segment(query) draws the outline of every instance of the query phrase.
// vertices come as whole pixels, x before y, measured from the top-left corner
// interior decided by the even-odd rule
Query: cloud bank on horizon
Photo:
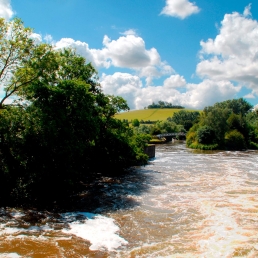
[[[88,43],[70,38],[62,38],[54,42],[50,34],[45,38],[38,34],[34,33],[35,40],[40,41],[44,40],[53,43],[57,49],[68,47],[76,49],[77,53],[83,56],[96,67],[99,72],[100,80],[103,90],[107,94],[119,95],[126,99],[131,109],[141,109],[152,103],[161,100],[184,106],[188,108],[201,109],[216,102],[234,98],[243,88],[249,89],[249,93],[245,98],[254,98],[258,96],[258,22],[252,18],[251,9],[251,3],[240,13],[236,12],[225,14],[220,24],[216,37],[200,41],[199,61],[196,66],[195,76],[201,79],[199,83],[187,82],[183,75],[178,74],[175,70],[167,61],[162,59],[156,47],[148,48],[143,38],[138,35],[135,29],[129,29],[121,33],[117,39],[112,39],[107,35],[103,35],[102,48],[91,48]],[[200,7],[186,0],[166,0],[166,5],[161,11],[160,15],[172,16],[181,19],[200,12]],[[9,0],[0,0],[0,16],[9,20],[14,14]],[[160,85],[154,84],[155,79],[164,80]]]

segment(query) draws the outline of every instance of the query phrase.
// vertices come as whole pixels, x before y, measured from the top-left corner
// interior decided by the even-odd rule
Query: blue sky
[[[255,106],[258,102],[258,1],[234,0],[198,0],[194,2],[187,0],[82,0],[0,0],[0,16],[10,20],[16,16],[22,19],[26,26],[34,28],[34,38],[40,41],[46,41],[52,44],[57,48],[69,47],[73,48],[95,66],[98,72],[103,91],[108,94],[120,95],[126,99],[131,109],[140,109],[152,103],[161,100],[191,108],[201,109],[216,102],[234,98],[243,97]]]

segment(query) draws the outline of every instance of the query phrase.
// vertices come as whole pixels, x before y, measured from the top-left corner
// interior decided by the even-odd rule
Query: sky
[[[103,91],[107,94],[118,95],[126,99],[130,109],[142,109],[153,102],[166,101],[176,105],[181,105],[187,108],[200,109],[218,102],[230,99],[243,97],[254,106],[258,103],[258,2],[253,0],[198,0],[194,2],[189,0],[46,0],[0,0],[0,16],[8,20],[18,17],[22,19],[26,27],[30,27],[34,29],[33,37],[38,41],[53,44],[57,49],[69,47],[73,48],[96,68]]]

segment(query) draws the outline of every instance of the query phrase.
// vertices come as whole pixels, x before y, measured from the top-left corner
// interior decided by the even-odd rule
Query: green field
[[[173,116],[173,112],[174,113],[179,111],[183,109],[145,109],[141,110],[136,110],[125,112],[120,113],[115,115],[115,118],[122,120],[125,119],[129,121],[129,122],[134,119],[138,119],[140,121],[142,120],[145,121],[151,120],[149,121],[165,120],[169,117]],[[184,109],[182,110],[191,111],[198,111],[196,110]]]

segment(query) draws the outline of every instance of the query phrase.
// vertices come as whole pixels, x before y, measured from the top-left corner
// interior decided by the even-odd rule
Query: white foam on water
[[[100,215],[89,213],[83,213],[79,212],[75,214],[86,216],[84,220],[77,220],[68,224],[70,229],[63,229],[62,232],[66,234],[71,234],[89,241],[91,242],[90,250],[99,250],[106,249],[109,251],[113,251],[122,245],[126,245],[128,242],[120,236],[116,234],[119,230],[119,227],[115,224],[113,219]]]
[[[24,216],[25,214],[21,212],[11,212],[10,215],[15,218],[20,218]]]
[[[20,234],[33,233],[43,231],[51,231],[54,230],[47,225],[37,226],[32,226],[26,229],[27,228],[12,227],[8,226],[5,224],[0,224],[0,236],[7,235],[15,235]]]
[[[23,257],[19,255],[16,253],[2,253],[4,254],[0,254],[0,258],[16,258]]]

